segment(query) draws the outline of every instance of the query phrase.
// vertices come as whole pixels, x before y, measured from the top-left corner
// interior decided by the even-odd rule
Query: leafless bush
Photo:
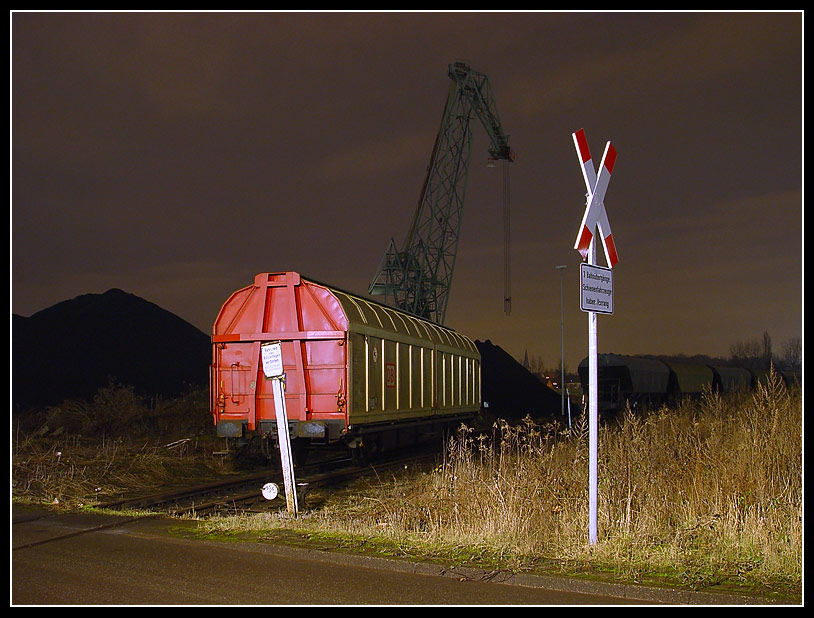
[[[33,411],[16,423],[12,449],[12,494],[14,499],[72,507],[98,504],[121,492],[155,487],[215,473],[224,463],[210,454],[216,445],[205,391],[197,390],[175,399],[147,400],[136,395],[132,388],[112,384],[100,390],[91,401],[66,401],[58,406]]]

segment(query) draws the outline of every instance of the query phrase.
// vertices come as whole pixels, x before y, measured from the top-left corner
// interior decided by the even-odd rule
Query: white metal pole
[[[285,489],[288,513],[296,516],[298,512],[298,507],[292,455],[285,399],[281,377],[274,377],[272,382],[275,405],[278,438]]]
[[[589,541],[591,545],[595,545],[597,541],[597,478],[598,424],[598,403],[597,330],[597,312],[588,312],[589,366],[589,481]],[[596,265],[596,234],[588,252],[588,265]]]

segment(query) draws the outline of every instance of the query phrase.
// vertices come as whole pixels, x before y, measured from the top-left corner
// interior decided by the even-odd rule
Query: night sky
[[[566,367],[573,369],[587,354],[587,315],[579,309],[579,255],[573,247],[585,204],[585,189],[571,135],[583,127],[597,165],[608,139],[619,153],[605,203],[618,251],[613,315],[598,317],[599,352],[729,356],[731,344],[771,336],[776,352],[787,339],[802,336],[803,240],[802,175],[802,13],[158,13],[21,13],[11,13],[11,312],[26,316],[63,300],[116,287],[155,303],[209,333],[222,303],[259,272],[289,270],[364,295],[391,236],[400,246],[412,221],[449,85],[447,66],[460,59],[489,76],[502,122],[517,157],[511,167],[512,313],[503,314],[502,168],[487,168],[487,137],[476,123],[463,225],[446,324],[475,339],[489,339],[522,361],[525,352],[555,367],[560,359],[560,273],[554,267],[564,265]]]

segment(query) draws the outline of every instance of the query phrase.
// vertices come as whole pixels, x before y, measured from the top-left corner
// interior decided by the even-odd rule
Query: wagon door
[[[245,421],[251,431],[255,427],[255,396],[257,388],[257,360],[256,344],[252,342],[228,342],[216,344],[215,349],[214,377],[215,382],[216,404],[219,411],[218,418],[218,434],[224,437],[236,437],[242,434],[242,426]]]

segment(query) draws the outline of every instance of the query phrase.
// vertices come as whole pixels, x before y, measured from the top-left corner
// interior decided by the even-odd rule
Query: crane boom
[[[474,114],[485,128],[490,142],[488,149],[491,158],[510,162],[514,158],[499,118],[494,98],[487,76],[471,69],[465,63],[457,62],[449,66],[450,88],[419,201],[408,235],[400,250],[391,238],[368,292],[385,297],[385,301],[412,314],[443,324],[452,280],[461,225],[472,136],[470,121]],[[504,170],[504,208],[508,194],[505,183],[508,176]]]

